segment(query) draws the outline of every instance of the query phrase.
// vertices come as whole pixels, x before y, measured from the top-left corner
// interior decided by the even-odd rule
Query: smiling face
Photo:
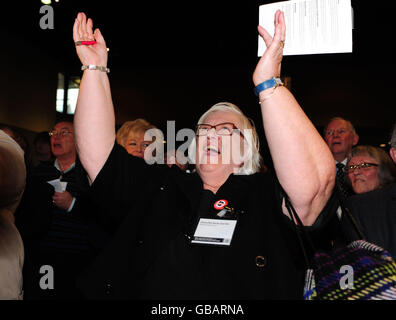
[[[144,153],[146,149],[152,142],[153,141],[145,141],[144,138],[144,132],[130,132],[125,141],[125,145],[124,146],[128,153],[132,155],[140,158],[144,158]]]
[[[68,122],[60,122],[55,125],[52,130],[55,134],[51,136],[51,149],[53,154],[56,158],[63,157],[75,157],[76,153],[74,137],[73,128],[73,124]]]
[[[235,130],[234,130],[231,136],[226,136],[218,135],[213,127],[207,133],[207,135],[197,137],[196,168],[198,173],[203,179],[208,178],[213,181],[216,180],[220,182],[224,182],[230,174],[235,172],[243,163],[244,138]],[[210,125],[215,125],[223,123],[232,123],[238,128],[240,128],[240,120],[238,115],[234,112],[217,111],[209,114],[202,123]]]
[[[336,119],[331,121],[327,127],[325,133],[325,140],[329,147],[335,159],[339,162],[343,161],[347,157],[351,150],[353,146],[357,144],[359,138],[356,133],[354,133],[349,123],[342,119]]]
[[[380,184],[377,165],[365,168],[357,168],[352,170],[348,170],[348,178],[350,179],[354,192],[358,194],[367,192],[372,191],[380,187]],[[348,166],[359,165],[363,163],[369,163],[378,164],[378,161],[368,155],[357,155],[352,157],[348,163]]]

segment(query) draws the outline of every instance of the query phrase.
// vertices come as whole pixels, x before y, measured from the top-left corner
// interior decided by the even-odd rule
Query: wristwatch
[[[254,88],[254,92],[256,96],[258,96],[260,92],[270,88],[281,86],[283,85],[283,83],[279,77],[274,77],[261,83]]]

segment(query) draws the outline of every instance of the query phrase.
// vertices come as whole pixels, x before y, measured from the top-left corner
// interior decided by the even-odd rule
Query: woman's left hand
[[[263,39],[267,48],[265,52],[259,61],[253,74],[253,81],[255,86],[271,78],[280,76],[281,67],[281,63],[283,56],[283,50],[285,39],[286,29],[284,13],[279,10],[275,14],[275,32],[273,37],[262,27],[258,25],[258,31],[260,35]]]

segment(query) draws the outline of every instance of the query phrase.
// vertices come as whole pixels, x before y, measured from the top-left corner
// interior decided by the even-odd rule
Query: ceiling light
[[[46,5],[47,5],[51,4],[51,0],[41,0],[42,3]]]

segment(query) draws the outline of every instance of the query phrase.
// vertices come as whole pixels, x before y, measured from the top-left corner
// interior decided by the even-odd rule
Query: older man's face
[[[353,132],[350,126],[347,121],[341,119],[337,119],[331,122],[330,122],[325,132],[325,139],[333,155],[337,161],[341,161],[347,157],[351,150],[353,146],[357,144],[358,140],[358,136]]]
[[[66,122],[60,122],[54,126],[52,130],[53,134],[51,137],[51,149],[55,157],[63,156],[72,154],[76,152],[74,139],[73,124]]]

